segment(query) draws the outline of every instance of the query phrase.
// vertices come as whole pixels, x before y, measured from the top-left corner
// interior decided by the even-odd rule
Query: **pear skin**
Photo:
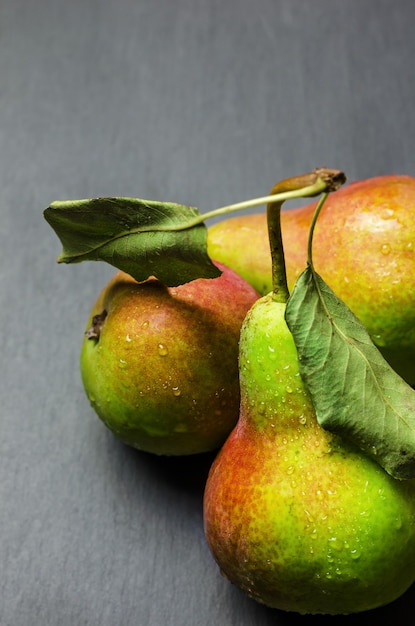
[[[234,272],[218,263],[223,275],[214,279],[199,279],[175,288],[168,288],[155,279],[139,283],[123,272],[118,272],[102,291],[92,309],[81,351],[81,375],[86,392],[95,411],[110,430],[126,444],[145,451],[165,455],[187,455],[218,449],[238,419],[239,407],[238,348],[240,329],[246,313],[259,296],[253,288]]]
[[[241,332],[240,351],[241,410],[238,422],[213,463],[207,481],[204,497],[204,526],[208,545],[224,576],[255,600],[270,607],[306,614],[348,614],[376,608],[393,601],[406,591],[415,579],[415,480],[396,481],[372,460],[338,437],[321,428],[316,419],[311,400],[299,374],[296,347],[284,319],[285,306],[266,296],[256,302],[246,318]]]
[[[376,177],[352,183],[329,195],[319,216],[314,235],[313,256],[315,269],[331,287],[338,297],[346,303],[366,327],[374,342],[395,370],[411,384],[415,384],[415,177],[390,175]],[[271,258],[269,249],[266,214],[253,214],[229,219],[215,224],[208,230],[209,253],[235,270],[264,295],[271,290]],[[306,265],[308,234],[316,202],[300,208],[281,211],[281,226],[284,246],[288,285],[291,289]]]
[[[208,228],[208,252],[210,257],[220,259],[222,263],[230,267],[246,280],[262,295],[268,294],[272,288],[271,257],[268,234],[266,213],[256,213],[252,214],[236,216],[215,223]],[[286,212],[281,211],[281,226],[283,230],[283,223]]]

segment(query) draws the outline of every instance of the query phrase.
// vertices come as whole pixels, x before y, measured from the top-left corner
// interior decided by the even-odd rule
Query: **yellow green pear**
[[[240,348],[241,402],[240,420],[216,458],[208,476],[204,499],[204,519],[207,541],[222,573],[254,599],[271,607],[303,613],[352,613],[379,607],[399,597],[415,581],[415,480],[399,481],[391,477],[376,463],[318,425],[311,400],[299,376],[296,348],[284,318],[285,306],[268,295],[257,301],[244,322]]]
[[[314,262],[316,270],[365,325],[373,340],[396,371],[411,384],[415,384],[415,177],[403,175],[387,175],[354,182],[331,194],[321,212],[314,236]],[[231,267],[247,280],[263,295],[271,290],[271,259],[267,235],[267,222],[265,212],[227,219],[212,225],[208,233],[209,251],[210,255]],[[308,232],[316,204],[314,203],[300,208],[282,211],[281,219],[288,283],[291,290],[306,263]]]
[[[155,278],[139,283],[126,273],[118,272],[102,291],[91,311],[81,352],[81,375],[86,392],[95,411],[110,430],[126,444],[151,453],[167,455],[187,455],[218,449],[236,422],[239,410],[238,347],[240,329],[246,313],[258,297],[258,293],[236,273],[218,263],[223,273],[216,279],[198,279],[177,287],[166,287]]]

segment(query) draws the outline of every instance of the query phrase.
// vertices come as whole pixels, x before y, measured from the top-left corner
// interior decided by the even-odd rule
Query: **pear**
[[[208,476],[204,498],[204,524],[208,544],[223,574],[252,598],[271,607],[301,613],[344,614],[376,608],[398,598],[415,581],[415,480],[399,481],[392,478],[376,463],[338,437],[321,428],[317,422],[311,400],[299,374],[296,347],[284,319],[285,305],[274,301],[271,294],[257,301],[247,316],[242,329],[240,345],[241,407],[238,423],[215,459]]]
[[[375,461],[337,435],[325,430],[319,425],[309,392],[300,375],[297,349],[285,320],[286,303],[289,293],[285,275],[281,233],[270,205],[266,213],[271,248],[273,290],[257,300],[248,313],[241,329],[239,363],[241,395],[240,415],[237,423],[211,466],[204,493],[204,529],[208,545],[224,576],[255,600],[273,608],[305,614],[348,614],[377,608],[394,600],[404,593],[415,580],[415,480],[400,481],[393,478]]]
[[[266,295],[271,291],[272,287],[271,257],[268,240],[266,214],[261,212],[233,217],[218,221],[208,228],[208,253],[212,258],[216,258],[235,271],[251,284],[262,295]],[[281,211],[281,222],[284,235],[286,235],[285,218],[290,211]],[[288,265],[290,251],[287,246],[286,261]]]
[[[81,372],[83,384],[92,406],[105,425],[123,442],[138,449],[161,455],[188,455],[218,449],[237,421],[239,410],[238,349],[240,329],[246,313],[259,296],[251,286],[233,271],[218,263],[223,273],[216,279],[198,279],[175,288],[168,288],[154,278],[140,283],[120,270],[102,291],[91,311],[81,351]]]
[[[409,176],[390,175],[376,177],[352,183],[330,195],[321,212],[314,236],[314,263],[316,270],[335,292],[352,310],[366,327],[372,339],[395,370],[411,384],[415,382],[415,178]],[[271,262],[267,234],[266,214],[254,214],[229,219],[215,224],[208,230],[209,254],[231,267],[252,284],[263,295],[271,290]],[[288,284],[291,290],[306,262],[308,232],[316,204],[281,212],[281,225],[285,252]]]

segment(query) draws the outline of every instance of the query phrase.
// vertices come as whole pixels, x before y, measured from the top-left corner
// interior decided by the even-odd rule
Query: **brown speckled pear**
[[[219,453],[209,473],[204,498],[204,519],[206,539],[223,575],[255,600],[274,608],[302,613],[344,614],[363,611],[381,606],[399,597],[415,581],[415,481],[398,481],[389,476],[379,465],[318,425],[310,398],[299,374],[296,347],[284,319],[285,305],[276,301],[269,295],[257,301],[247,316],[242,329],[240,347],[241,405],[239,421]]]

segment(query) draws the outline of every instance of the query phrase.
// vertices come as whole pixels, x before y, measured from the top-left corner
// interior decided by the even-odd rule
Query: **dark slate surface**
[[[415,174],[415,95],[415,6],[411,1],[269,0],[0,0],[0,418],[0,626],[206,626],[362,624],[377,621],[413,625],[414,589],[388,608],[353,617],[317,618],[286,614],[259,606],[222,579],[205,543],[202,526],[202,489],[211,458],[163,460],[133,451],[117,441],[94,416],[81,386],[78,363],[82,333],[91,304],[114,270],[100,263],[61,267],[54,263],[61,247],[41,213],[52,200],[107,195],[137,196],[197,205],[202,211],[266,193],[276,180],[324,165],[343,168],[350,180],[394,172]]]

